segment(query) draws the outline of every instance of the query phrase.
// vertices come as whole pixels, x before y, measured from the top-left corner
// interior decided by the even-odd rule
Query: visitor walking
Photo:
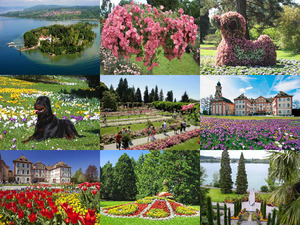
[[[166,121],[165,120],[163,124],[162,125],[164,135],[166,133],[167,125]]]
[[[152,126],[151,140],[151,141],[155,141],[156,140],[155,137],[156,132],[155,127]]]
[[[131,134],[131,130],[129,125],[126,131],[128,134]]]
[[[106,114],[104,114],[103,119],[103,123],[106,123]]]
[[[120,131],[116,136],[116,148],[119,150],[121,150],[121,146],[122,132]]]
[[[125,127],[122,128],[122,133],[126,133],[127,131]]]
[[[182,125],[183,123],[183,130],[185,133],[186,129],[186,121],[183,121]]]
[[[180,126],[180,132],[184,131],[183,130],[183,123],[181,121]]]

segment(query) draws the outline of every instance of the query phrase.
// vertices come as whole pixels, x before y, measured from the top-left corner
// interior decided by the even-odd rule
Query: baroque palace
[[[71,182],[71,167],[62,161],[57,163],[52,166],[43,164],[39,161],[34,164],[23,155],[17,159],[13,160],[14,166],[14,171],[9,170],[9,168],[1,158],[0,154],[0,182],[4,183],[8,182],[12,183],[13,182],[28,184],[41,182],[56,183],[67,183]]]
[[[218,82],[216,88],[215,96],[211,103],[211,114],[214,115],[264,115],[287,116],[292,116],[292,100],[293,96],[280,91],[275,97],[271,98],[266,98],[260,95],[257,99],[248,98],[243,94],[234,99],[234,103],[230,100],[222,96],[222,87],[220,82]]]

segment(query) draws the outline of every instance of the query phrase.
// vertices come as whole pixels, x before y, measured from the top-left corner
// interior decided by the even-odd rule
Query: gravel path
[[[128,147],[132,147],[136,146],[150,142],[149,137],[145,137],[141,138],[132,140],[132,142],[130,146]],[[175,133],[174,135],[174,131],[170,131],[168,132],[155,135],[155,140],[156,140],[167,138],[176,135]],[[111,144],[105,145],[104,146],[104,150],[117,150],[116,147],[116,143]],[[199,128],[201,127],[197,127],[192,125],[191,126],[186,128],[186,132],[187,131],[193,130]]]

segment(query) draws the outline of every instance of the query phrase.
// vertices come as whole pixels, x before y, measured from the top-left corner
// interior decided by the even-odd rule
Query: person
[[[156,132],[155,127],[151,126],[152,128],[151,127],[152,131],[151,136],[151,141],[155,141],[155,136]]]
[[[125,127],[123,127],[122,132],[122,133],[126,133],[127,131]]]
[[[121,150],[121,146],[122,132],[120,131],[116,136],[116,146],[118,150]]]
[[[129,134],[131,134],[131,130],[129,125],[126,132]]]
[[[186,121],[183,121],[182,125],[183,123],[183,130],[185,133],[186,129]]]
[[[167,124],[165,120],[163,124],[162,123],[163,132],[166,133]]]
[[[183,126],[184,128],[183,123],[182,121],[180,124],[180,132],[184,131],[183,130]]]
[[[103,123],[106,123],[106,114],[104,114],[103,119]]]

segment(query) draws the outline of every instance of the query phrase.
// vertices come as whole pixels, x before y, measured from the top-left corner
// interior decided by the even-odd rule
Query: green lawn
[[[18,150],[27,150],[31,149],[38,150],[66,149],[71,150],[95,150],[99,149],[100,141],[98,136],[100,127],[99,120],[82,120],[75,123],[75,127],[79,134],[87,136],[82,138],[76,138],[72,140],[62,139],[48,139],[45,141],[37,142],[33,140],[25,144],[20,142],[28,138],[34,133],[35,127],[34,122],[37,117],[34,111],[34,106],[37,96],[41,95],[45,95],[50,98],[53,112],[60,120],[64,116],[70,118],[71,115],[85,117],[87,114],[93,117],[97,114],[99,115],[99,110],[100,104],[98,98],[92,97],[97,95],[94,90],[90,90],[86,82],[80,79],[77,79],[71,76],[50,76],[51,80],[55,79],[60,82],[67,82],[75,85],[67,85],[58,83],[54,84],[43,82],[27,82],[15,79],[12,76],[8,77],[0,77],[0,95],[4,98],[0,98],[0,106],[19,107],[14,111],[7,109],[0,112],[0,118],[3,118],[0,122],[0,149],[7,150],[13,149]],[[22,93],[27,92],[28,88],[34,91],[47,91],[47,93],[38,93],[35,97],[30,94],[26,96],[20,95],[19,91]],[[66,96],[64,93],[73,94],[74,100],[62,100]],[[8,125],[6,122],[13,117],[16,121],[10,121]],[[33,121],[28,128],[27,123]],[[4,89],[9,87],[9,91]],[[15,89],[17,87],[22,89]]]
[[[199,138],[194,138],[192,139],[187,141],[183,143],[172,147],[168,149],[165,150],[199,150],[200,148],[200,146],[198,142],[199,140]]]
[[[282,59],[295,60],[300,60],[300,54],[297,54],[292,51],[286,50],[276,50],[277,55],[277,59],[284,58]],[[206,49],[200,49],[200,55],[205,56],[215,56],[216,54],[216,50]],[[210,44],[202,44],[201,43],[200,48],[208,48],[215,47],[214,45]]]
[[[300,118],[298,117],[275,117],[259,116],[205,116],[207,115],[203,116],[204,117],[213,117],[222,119],[226,119],[241,120],[256,120],[273,119],[286,119],[299,120]],[[201,118],[200,119],[201,121]]]
[[[190,218],[184,217],[175,217],[174,219],[165,221],[159,221],[149,220],[138,218],[114,218],[106,216],[101,215],[100,220],[101,225],[161,225],[159,224],[168,225],[189,225],[200,224],[200,217],[194,217]],[[100,207],[112,206],[115,205],[124,204],[132,202],[133,201],[100,201]],[[200,206],[192,206],[198,209],[200,209]]]
[[[244,195],[235,194],[235,192],[234,192],[230,194],[221,194],[221,190],[216,188],[210,188],[209,191],[208,196],[210,196],[212,200],[212,202],[222,202],[226,199],[225,198],[229,196],[230,197],[236,198],[237,197],[242,196]]]
[[[159,66],[153,68],[153,75],[198,75],[200,74],[200,70],[199,66],[195,61],[192,53],[188,54],[189,53],[184,53],[180,61],[176,58],[174,58],[171,62],[166,58],[164,57],[163,53],[160,53],[157,57],[159,64]],[[149,74],[148,67],[144,66],[142,61],[140,62],[136,62],[135,58],[137,57],[136,56],[132,56],[131,61],[141,67],[143,71],[142,73],[145,74]]]
[[[125,126],[116,126],[114,127],[105,127],[101,128],[101,135],[108,134],[115,134],[122,130],[122,128]],[[131,130],[131,131],[135,131],[144,129],[145,127],[146,129],[146,123],[139,123],[141,124],[137,124],[125,125],[126,129],[129,125]],[[152,123],[154,127],[158,127],[162,125],[162,122],[152,122]]]

